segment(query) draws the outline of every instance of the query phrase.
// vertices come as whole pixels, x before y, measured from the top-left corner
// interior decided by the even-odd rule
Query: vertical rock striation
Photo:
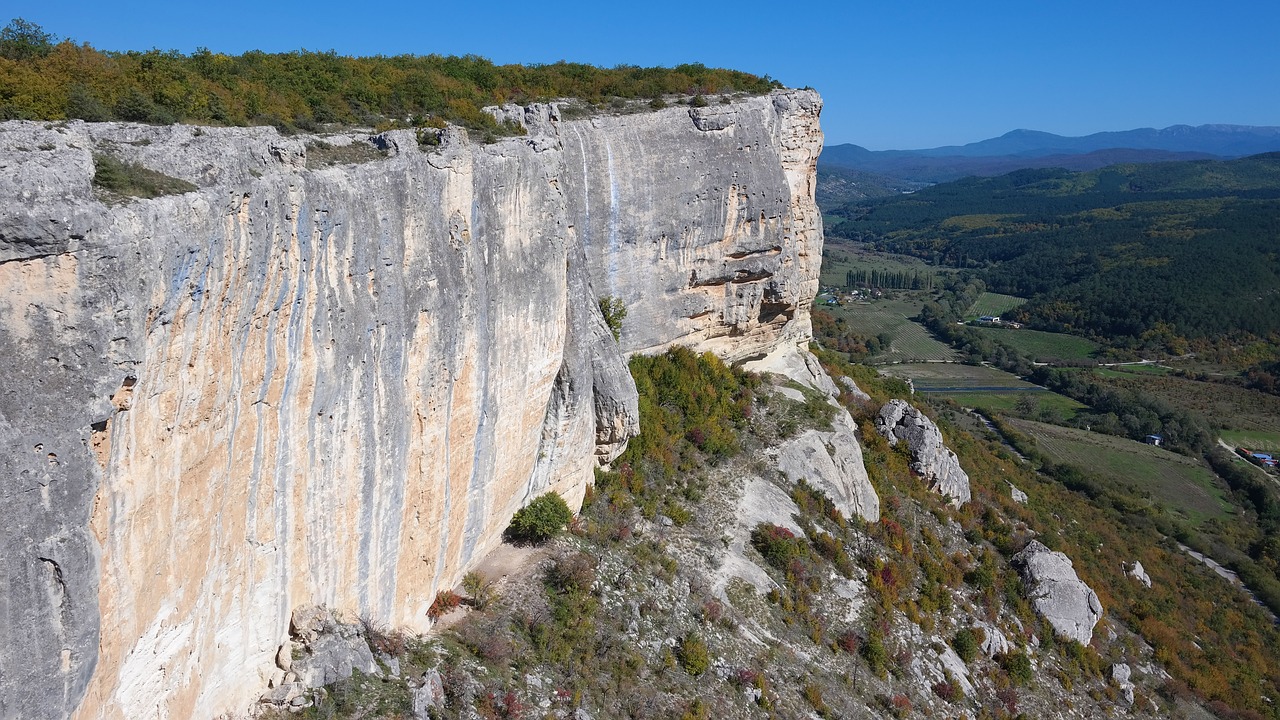
[[[628,352],[658,352],[675,343],[712,351],[731,361],[764,354],[784,340],[805,341],[810,337],[809,308],[818,286],[822,239],[820,213],[814,200],[815,167],[823,143],[817,120],[822,105],[815,92],[785,91],[724,105],[701,108],[675,107],[652,113],[604,117],[568,124],[560,131],[568,169],[565,188],[570,214],[587,256],[596,291],[622,299],[627,309],[621,341]]]
[[[547,106],[522,111],[530,136],[479,146],[454,129],[426,153],[406,131],[373,138],[389,157],[364,164],[307,169],[308,139],[282,138],[269,129],[6,123],[0,133],[0,352],[9,359],[10,381],[0,397],[0,508],[5,516],[0,545],[0,717],[210,717],[247,706],[264,687],[296,606],[318,604],[421,630],[435,590],[451,586],[499,537],[515,509],[547,489],[578,503],[596,463],[614,458],[636,430],[636,399],[624,352],[656,351],[678,341],[734,359],[808,337],[808,302],[816,286],[822,232],[812,192],[820,100],[811,92],[781,91],[713,108],[564,122]],[[119,204],[102,203],[91,189],[94,153],[107,152],[199,185],[197,192]],[[604,294],[622,298],[629,312],[619,345],[596,307]]]

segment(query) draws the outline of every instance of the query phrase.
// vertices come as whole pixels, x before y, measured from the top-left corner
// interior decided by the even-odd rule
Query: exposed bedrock
[[[941,432],[933,421],[904,400],[893,399],[883,406],[876,420],[877,431],[886,438],[891,446],[901,441],[906,443],[912,457],[912,469],[923,477],[935,491],[950,498],[954,504],[960,505],[969,501],[971,497],[969,478],[960,465],[956,454],[945,446]]]
[[[552,107],[526,109],[530,135],[480,146],[452,128],[439,147],[423,152],[410,132],[387,133],[375,140],[390,156],[361,164],[307,169],[308,138],[283,138],[270,129],[23,123],[0,124],[0,352],[8,359],[9,381],[0,396],[0,513],[0,717],[209,717],[247,707],[267,684],[295,606],[324,605],[392,625],[423,629],[430,600],[495,544],[515,509],[549,488],[578,503],[597,463],[614,458],[637,428],[635,392],[624,354],[682,343],[737,359],[805,338],[821,252],[821,226],[812,195],[814,162],[821,144],[816,93],[782,90],[700,114],[681,107],[642,115],[559,122]],[[106,205],[91,190],[94,152],[107,152],[199,186],[196,192]],[[618,344],[596,305],[605,294],[621,297],[629,312]]]

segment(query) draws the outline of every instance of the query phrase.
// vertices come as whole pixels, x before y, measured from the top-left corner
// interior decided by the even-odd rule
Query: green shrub
[[[998,662],[1015,684],[1022,685],[1030,683],[1033,678],[1033,670],[1029,659],[1024,653],[1015,651],[998,656]]]
[[[875,674],[882,675],[888,660],[888,655],[881,636],[878,632],[870,632],[859,647],[859,652]]]
[[[977,637],[971,629],[965,628],[957,632],[953,637],[951,641],[952,646],[961,660],[967,664],[971,662],[977,655],[979,648],[979,642]]]
[[[708,649],[704,640],[696,634],[691,634],[683,639],[679,645],[678,656],[682,668],[691,676],[699,676],[706,672],[710,665]]]
[[[442,132],[436,128],[420,128],[416,130],[416,136],[419,147],[424,151],[432,149],[439,146],[442,140]]]
[[[493,582],[485,578],[477,572],[473,571],[464,575],[462,582],[463,589],[470,597],[470,603],[476,610],[484,610],[492,603],[495,597]]]
[[[605,321],[616,341],[620,340],[622,324],[627,315],[627,311],[620,297],[612,296],[604,296],[599,299],[598,304]]]
[[[700,94],[694,96],[689,102],[690,107],[704,107],[708,106],[707,100]]]
[[[93,182],[95,186],[114,195],[131,197],[152,198],[170,194],[179,194],[193,191],[197,189],[195,185],[163,174],[133,163],[127,163],[107,154],[94,154],[95,172]]]
[[[572,519],[573,515],[564,500],[555,492],[549,492],[537,497],[528,505],[516,512],[507,531],[507,535],[511,540],[535,543],[542,543],[558,535]]]

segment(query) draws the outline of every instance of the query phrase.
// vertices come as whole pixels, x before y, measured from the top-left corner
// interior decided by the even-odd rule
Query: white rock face
[[[831,431],[808,430],[780,445],[776,463],[778,470],[793,483],[803,479],[826,493],[844,515],[859,518],[875,523],[880,517],[879,498],[867,475],[861,448],[856,437],[856,426],[847,410],[835,400],[840,391],[813,354],[793,343],[782,343],[765,357],[744,363],[744,368],[751,371],[776,373],[825,394],[835,409]],[[791,388],[781,387],[777,390],[787,397],[803,401],[805,396]]]
[[[691,345],[733,361],[771,352],[785,338],[805,344],[811,336],[809,310],[818,285],[822,241],[820,212],[814,200],[817,158],[823,146],[818,120],[822,102],[815,92],[790,90],[707,108],[672,107],[657,112],[601,117],[561,125],[559,136],[568,173],[561,177],[575,234],[585,250],[596,292],[623,298],[627,311],[621,340],[626,351],[659,352],[673,344]]]
[[[1023,550],[1013,557],[1012,563],[1018,570],[1027,588],[1027,595],[1035,608],[1050,624],[1058,635],[1087,645],[1091,641],[1093,628],[1103,615],[1103,609],[1097,596],[1091,588],[1077,577],[1071,561],[1064,553],[1050,550],[1039,541],[1033,540]]]
[[[1117,663],[1112,666],[1111,676],[1112,680],[1120,690],[1127,704],[1134,705],[1134,695],[1135,685],[1130,681],[1131,675],[1131,670],[1128,664],[1122,663]]]
[[[1127,570],[1127,574],[1142,583],[1148,588],[1152,588],[1152,583],[1151,579],[1143,567],[1140,561],[1135,561]]]
[[[925,415],[905,401],[894,399],[885,404],[876,420],[876,429],[894,446],[900,441],[906,442],[913,460],[912,467],[919,474],[939,493],[952,499],[953,503],[961,505],[971,499],[969,478],[960,466],[957,455],[945,446],[941,433],[935,424]]]
[[[1006,483],[1009,485],[1011,497],[1016,503],[1024,504],[1028,501],[1028,497],[1026,493],[1012,484],[1013,483]]]
[[[451,586],[496,543],[516,508],[549,489],[578,504],[596,463],[614,458],[637,428],[635,392],[624,357],[681,343],[736,359],[807,339],[823,238],[813,190],[821,100],[811,91],[778,91],[691,117],[687,108],[562,123],[548,105],[522,110],[530,135],[481,146],[450,128],[439,147],[423,151],[410,131],[373,137],[388,157],[363,164],[307,169],[308,137],[281,138],[273,129],[15,122],[0,124],[0,351],[9,361],[11,392],[0,395],[0,476],[14,479],[1,498],[0,575],[9,579],[8,615],[0,627],[0,714],[92,718],[210,717],[247,708],[277,672],[274,661],[295,606],[316,603],[421,631],[435,590]],[[199,186],[195,192],[106,206],[92,193],[93,153],[105,151]],[[596,306],[605,294],[621,298],[629,312],[617,343]]]
[[[848,517],[860,517],[869,522],[879,521],[879,499],[868,478],[861,451],[850,422],[846,425],[841,418],[837,418],[832,432],[809,430],[781,445],[777,462],[778,470],[793,483],[803,479],[826,493],[840,510]]]

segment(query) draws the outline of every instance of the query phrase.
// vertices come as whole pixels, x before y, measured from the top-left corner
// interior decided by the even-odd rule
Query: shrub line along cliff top
[[[0,119],[126,121],[166,124],[177,122],[224,125],[273,125],[284,130],[314,130],[325,124],[381,126],[385,127],[453,123],[484,132],[519,135],[519,127],[499,124],[481,107],[571,97],[602,105],[612,98],[651,100],[658,107],[666,96],[700,96],[706,94],[762,94],[782,86],[771,78],[691,63],[672,68],[621,66],[610,69],[569,62],[539,65],[497,65],[480,56],[413,55],[357,57],[303,50],[285,53],[248,52],[234,57],[202,48],[189,55],[172,50],[110,52],[58,38],[18,18],[0,32]]]

